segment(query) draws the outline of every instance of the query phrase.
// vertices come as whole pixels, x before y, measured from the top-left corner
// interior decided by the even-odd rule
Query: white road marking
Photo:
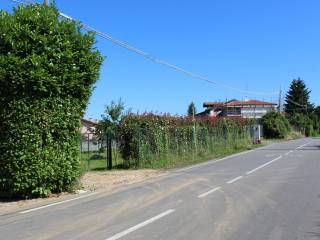
[[[299,149],[307,145],[311,142],[313,141],[310,141],[296,148],[295,150]]]
[[[149,224],[174,212],[176,210],[174,209],[170,209],[156,216],[149,219],[123,231],[114,235],[113,236],[106,239],[107,240],[116,240],[121,238],[128,234],[137,230]]]
[[[255,149],[251,149],[253,150],[250,150],[242,152],[225,157],[220,159],[214,160],[210,160],[210,161],[198,164],[192,166],[179,169],[174,171],[175,172],[181,172],[193,169],[194,168],[202,167],[203,166],[212,165],[219,162],[233,158],[239,156],[255,151],[257,150]]]
[[[285,156],[289,155],[290,152],[288,152],[284,154]]]
[[[215,188],[214,188],[206,192],[199,195],[198,198],[202,198],[217,191],[221,189],[221,187],[217,187]]]
[[[239,176],[227,182],[229,184],[231,184],[243,178],[243,176]]]
[[[267,166],[272,163],[280,159],[281,158],[283,157],[281,156],[280,156],[276,158],[262,165],[261,165],[258,167],[252,170],[247,172],[246,175],[248,175],[262,168]]]
[[[19,212],[21,214],[29,213],[35,211],[39,210],[53,206],[69,202],[84,198],[97,194],[99,192],[94,192],[90,194],[89,194],[74,198],[58,202],[57,202],[50,204],[35,208],[34,208],[27,210]]]

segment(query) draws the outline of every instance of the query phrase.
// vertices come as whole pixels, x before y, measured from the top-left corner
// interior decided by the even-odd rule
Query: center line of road
[[[121,238],[128,234],[137,230],[149,224],[174,212],[176,210],[174,209],[170,209],[156,216],[149,219],[123,231],[114,235],[113,236],[106,239],[107,240],[116,240]]]
[[[246,175],[248,175],[262,168],[267,166],[272,163],[280,159],[281,158],[283,157],[281,156],[280,156],[276,158],[262,165],[261,165],[258,167],[252,170],[247,172]]]
[[[97,194],[99,192],[94,192],[90,194],[89,194],[74,198],[58,202],[46,205],[39,207],[34,208],[27,210],[19,212],[21,214],[23,214],[35,211],[46,208],[57,205],[73,201],[84,198]]]
[[[239,176],[227,182],[229,184],[231,184],[243,178],[243,176]]]
[[[198,198],[202,198],[217,191],[221,189],[221,187],[217,187],[215,188],[214,188],[206,192],[199,195]]]

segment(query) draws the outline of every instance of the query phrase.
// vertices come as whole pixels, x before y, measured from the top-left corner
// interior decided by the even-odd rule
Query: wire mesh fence
[[[82,168],[85,170],[101,170],[110,169],[111,167],[117,168],[121,168],[124,164],[119,149],[119,142],[115,139],[111,139],[111,144],[108,144],[108,136],[99,137],[92,133],[86,133],[82,134],[80,144],[81,158]],[[112,167],[108,162],[108,151],[110,148],[111,157],[109,154],[109,159],[112,158]]]
[[[166,168],[176,166],[189,164],[193,162],[197,162],[201,159],[208,159],[225,155],[247,147],[252,143],[251,130],[250,126],[246,126],[231,128],[216,127],[214,128],[200,125],[196,126],[191,126],[163,128],[159,127],[157,128],[137,127],[132,129],[119,132],[116,137],[110,138],[108,136],[98,137],[91,133],[82,135],[80,147],[83,170],[102,170],[114,168]]]

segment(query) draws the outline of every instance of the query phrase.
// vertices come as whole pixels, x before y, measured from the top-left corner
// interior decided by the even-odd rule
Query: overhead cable
[[[189,76],[195,79],[201,80],[217,86],[246,94],[255,95],[275,95],[279,92],[263,92],[251,91],[245,90],[231,86],[226,84],[211,80],[208,78],[198,74],[192,72],[178,66],[165,61],[158,58],[149,54],[144,51],[134,47],[123,41],[119,40],[115,38],[110,35],[100,31],[90,26],[85,24],[78,20],[73,18],[66,14],[59,12],[60,16],[64,18],[69,20],[78,22],[85,30],[91,31],[95,33],[101,37],[119,46],[137,54],[145,58],[150,60],[155,63],[162,65]],[[12,0],[12,1],[24,4],[27,3],[22,1],[16,0]]]

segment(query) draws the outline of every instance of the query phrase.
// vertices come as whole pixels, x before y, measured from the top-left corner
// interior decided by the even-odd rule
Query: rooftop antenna
[[[248,83],[246,81],[246,88],[245,88],[247,92],[248,90]],[[248,101],[248,96],[246,94],[244,101]]]

